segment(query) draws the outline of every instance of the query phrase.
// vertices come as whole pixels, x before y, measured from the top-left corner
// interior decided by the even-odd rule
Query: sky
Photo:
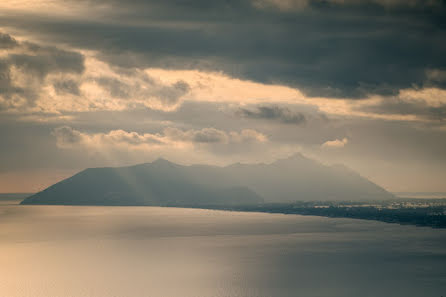
[[[149,162],[161,157],[183,164],[267,163],[299,153],[327,164],[343,164],[390,191],[401,192],[446,192],[446,9],[446,1],[434,0],[176,0],[153,1],[133,0],[1,0],[0,5],[0,192],[36,192],[87,167],[120,166]]]

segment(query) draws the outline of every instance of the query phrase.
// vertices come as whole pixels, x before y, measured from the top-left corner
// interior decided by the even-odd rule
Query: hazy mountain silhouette
[[[161,159],[149,163],[127,167],[113,168],[91,168],[83,171],[25,199],[21,204],[58,204],[81,205],[223,205],[249,204],[265,202],[286,202],[300,200],[367,200],[393,198],[392,194],[342,165],[327,166],[297,154],[290,158],[277,161],[271,164],[235,164],[225,167],[201,165],[183,166]]]

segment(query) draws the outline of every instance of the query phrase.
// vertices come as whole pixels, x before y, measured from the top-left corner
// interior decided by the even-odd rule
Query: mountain
[[[313,160],[307,158],[300,154],[297,154],[289,158],[277,161],[269,165],[263,164],[253,165],[239,164],[231,165],[227,169],[232,177],[238,179],[240,183],[246,186],[262,196],[266,201],[275,202],[290,202],[298,200],[304,201],[325,200],[381,200],[395,198],[394,195],[360,175],[354,171],[342,165],[327,166]]]
[[[201,184],[196,182],[187,176],[187,167],[175,164],[159,158],[156,162],[127,167],[113,168],[89,168],[79,173],[25,199],[21,204],[94,205],[167,205],[172,206],[179,205],[223,205],[250,204],[263,202],[262,198],[250,189],[236,185],[226,187]]]
[[[394,197],[393,195],[351,170],[341,165],[327,166],[298,154],[290,158],[279,160],[270,164],[235,164],[224,167],[201,165],[182,166],[162,159],[149,163],[127,167],[111,168],[89,168],[48,188],[25,199],[21,204],[55,204],[78,205],[168,205],[173,206],[254,204],[264,202],[287,202],[299,200],[380,200]]]

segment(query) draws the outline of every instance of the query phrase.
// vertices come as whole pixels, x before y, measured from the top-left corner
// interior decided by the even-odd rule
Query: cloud
[[[147,108],[168,112],[175,111],[185,101],[225,103],[239,105],[237,115],[247,118],[272,120],[288,124],[302,124],[308,120],[308,116],[301,112],[296,111],[297,106],[316,110],[320,116],[360,117],[406,121],[441,121],[445,118],[446,90],[435,87],[413,88],[401,89],[393,95],[387,96],[370,94],[359,100],[351,100],[351,98],[313,97],[306,96],[298,89],[278,84],[267,84],[234,78],[220,72],[207,72],[196,70],[178,70],[154,68],[124,68],[114,66],[99,60],[92,53],[71,51],[24,41],[18,41],[9,35],[3,34],[1,39],[5,48],[0,56],[0,111],[21,114],[20,118],[35,119],[42,122],[52,114],[57,114],[60,119],[73,117],[72,113],[106,111],[121,111]],[[442,73],[438,68],[427,73],[431,80],[441,81]],[[245,107],[251,104],[255,107]]]
[[[364,111],[374,113],[376,114],[410,116],[421,121],[446,121],[446,104],[441,106],[433,107],[426,104],[422,102],[409,102],[401,100],[395,99],[385,100],[375,105],[364,107],[361,109]]]
[[[137,147],[143,145],[160,145],[164,144],[161,136],[150,134],[139,134],[135,132],[127,132],[123,130],[113,130],[108,133],[102,133],[90,134],[78,131],[68,126],[64,126],[53,129],[52,135],[55,136],[57,142],[57,146],[61,148],[72,148],[80,146],[93,147],[98,147],[110,145],[123,145]]]
[[[356,109],[371,114],[388,115],[390,119],[393,115],[394,117],[403,116],[415,121],[446,121],[446,91],[441,89],[433,88],[427,88],[423,89],[408,89],[400,90],[397,96],[371,98],[367,101],[357,107]]]
[[[58,79],[53,82],[53,87],[55,91],[58,95],[69,94],[80,96],[81,92],[79,86],[79,82],[69,78],[67,79]]]
[[[11,2],[0,7],[4,15],[0,23],[28,36],[95,52],[97,58],[110,64],[126,68],[160,68],[222,72],[232,77],[269,84],[280,84],[297,88],[310,97],[362,98],[371,94],[394,95],[401,89],[409,88],[414,84],[422,87],[428,79],[426,69],[446,69],[446,61],[443,54],[446,50],[444,16],[446,9],[444,1],[400,0],[342,0],[333,1],[311,0],[291,0],[189,1],[187,6],[181,0],[165,1],[94,1],[54,1],[54,10],[49,14],[42,1],[37,1],[28,7],[17,5],[15,9],[26,12],[27,18],[19,18],[9,12],[13,9]],[[432,86],[444,88],[446,83],[431,79]],[[66,16],[72,8],[74,14]]]
[[[324,142],[321,146],[323,148],[341,148],[345,146],[348,142],[348,139],[346,138],[342,138],[344,139],[337,139],[329,141]]]
[[[73,51],[50,46],[44,46],[26,41],[18,41],[9,35],[3,34],[0,40],[4,46],[0,61],[0,112],[19,114],[20,118],[35,119],[43,123],[50,114],[66,119],[73,118],[73,113],[105,111],[119,111],[143,109],[147,108],[167,112],[175,111],[185,101],[226,103],[235,105],[239,115],[246,118],[271,120],[289,124],[304,124],[309,116],[296,110],[298,106],[315,110],[320,116],[359,117],[404,121],[441,121],[445,120],[446,90],[431,86],[401,89],[392,95],[382,95],[370,94],[358,100],[347,98],[338,99],[330,97],[308,97],[299,89],[279,84],[267,84],[234,78],[220,72],[208,72],[196,70],[180,70],[153,68],[127,68],[117,67],[99,60],[94,53]],[[436,69],[428,71],[426,75],[432,80],[442,81],[442,72]]]
[[[440,6],[444,3],[440,0],[433,0],[429,1],[421,0],[251,0],[254,6],[260,9],[268,9],[275,8],[284,12],[296,11],[308,8],[313,8],[318,5],[327,5],[332,6],[339,5],[348,6],[346,5],[355,6],[376,5],[388,8],[409,7],[413,8],[416,7],[423,7]]]
[[[416,89],[412,88],[410,89],[406,89],[400,90],[397,98],[404,101],[411,102],[424,102],[427,106],[436,107],[440,107],[446,104],[446,90],[437,88],[430,88]]]
[[[267,136],[260,132],[252,129],[230,130],[222,130],[214,128],[182,129],[175,127],[164,128],[157,132],[137,132],[130,130],[119,129],[102,132],[94,132],[77,129],[67,126],[59,126],[52,130],[52,138],[47,143],[54,144],[51,155],[62,156],[77,160],[76,164],[77,168],[97,166],[119,166],[147,162],[162,157],[181,164],[194,164],[201,163],[225,165],[238,161],[255,162],[270,162],[279,156],[288,156],[291,148],[295,153],[296,147],[277,147],[270,142]],[[70,162],[66,160],[62,162]]]
[[[223,131],[213,128],[204,128],[200,130],[193,130],[183,131],[179,129],[175,128],[166,128],[164,131],[165,135],[170,139],[178,141],[192,142],[199,143],[228,143],[229,139],[228,134]]]
[[[427,69],[426,72],[427,79],[436,82],[446,82],[446,70],[436,69]]]
[[[32,46],[34,47],[26,47],[30,51],[23,54],[9,54],[7,61],[20,72],[31,74],[43,80],[49,73],[74,73],[81,74],[84,70],[83,57],[80,53],[67,51],[54,48],[43,48]]]
[[[440,0],[427,0],[429,1],[423,0],[341,0],[319,1],[317,0],[313,2],[329,2],[330,4],[345,5],[368,5],[373,4],[383,6],[387,8],[410,7],[408,8],[423,7],[429,7],[442,6],[443,2]]]
[[[252,142],[250,141],[259,142],[263,142],[267,141],[267,137],[261,133],[251,129],[244,129],[239,132],[232,131],[228,133],[214,128],[204,128],[200,130],[191,130],[183,131],[176,128],[166,128],[164,131],[165,135],[170,139],[178,141],[184,141],[188,142],[209,144],[212,143],[219,143],[224,144],[235,143]]]
[[[231,141],[236,143],[251,142],[264,142],[268,141],[268,140],[267,136],[263,134],[252,129],[244,129],[240,131],[242,132],[230,132],[230,139]]]
[[[186,100],[212,102],[223,102],[243,104],[251,104],[264,102],[289,103],[295,103],[308,102],[302,92],[298,89],[279,84],[268,84],[260,83],[248,80],[237,79],[220,72],[192,70],[163,69],[157,68],[148,68],[144,70],[149,76],[159,78],[163,83],[170,84],[182,80],[190,87],[190,91],[185,98]]]
[[[190,88],[187,83],[180,79],[170,84],[164,84],[150,76],[145,71],[135,70],[128,73],[126,72],[121,73],[115,72],[109,68],[108,75],[105,71],[103,76],[90,76],[84,80],[90,79],[96,83],[96,85],[106,91],[111,99],[116,99],[127,100],[136,103],[141,103],[146,106],[151,108],[165,110],[171,110],[176,108],[180,102],[180,98],[188,93]]]
[[[7,34],[0,32],[0,49],[10,49],[18,46],[19,44],[13,37],[8,34]]]
[[[69,146],[75,145],[82,142],[84,137],[84,133],[83,135],[80,131],[75,130],[70,127],[66,126],[62,126],[62,127],[55,128],[52,133],[52,135],[56,137],[57,143],[58,146],[62,148],[71,147]]]
[[[309,4],[309,0],[252,0],[252,4],[256,7],[262,9],[276,8],[282,11],[287,11],[300,10],[306,8]]]
[[[152,77],[142,70],[114,68],[107,64],[99,61],[90,55],[86,55],[76,51],[71,51],[24,41],[20,42],[9,35],[3,33],[0,37],[0,46],[3,50],[0,60],[0,111],[19,113],[32,113],[41,112],[45,113],[82,112],[96,110],[123,110],[138,107],[145,107],[169,111],[175,109],[181,103],[180,98],[189,92],[189,85],[180,79],[168,84],[163,83],[159,80]]]
[[[170,149],[174,148],[181,149],[192,145],[225,144],[223,145],[251,142],[267,142],[267,137],[261,133],[250,129],[244,129],[239,132],[233,131],[227,132],[213,128],[205,128],[197,130],[183,130],[171,127],[165,128],[162,133],[145,133],[129,132],[122,130],[113,130],[106,133],[87,133],[79,131],[68,126],[62,126],[54,129],[52,134],[56,139],[56,143],[59,148],[78,148],[103,149],[110,148],[114,150],[124,149],[149,150],[159,149],[163,147]]]
[[[276,120],[277,121],[288,124],[294,124],[298,125],[306,122],[306,118],[304,114],[299,112],[292,112],[289,108],[277,106],[259,106],[252,110],[253,109],[240,108],[237,113],[244,117],[256,119]]]
[[[79,75],[83,73],[84,69],[84,56],[79,53],[64,50],[50,46],[42,46],[28,42],[20,42],[7,34],[1,33],[0,38],[0,48],[4,50],[0,56],[0,110],[15,110],[15,111],[35,108],[39,99],[44,91],[46,79],[52,74],[59,75]]]

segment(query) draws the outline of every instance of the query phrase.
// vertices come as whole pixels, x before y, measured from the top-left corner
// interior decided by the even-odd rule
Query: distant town
[[[446,198],[431,199],[403,198],[390,199],[392,200],[363,202],[353,201],[315,201],[307,202],[299,201],[291,203],[267,203],[255,205],[235,206],[201,206],[197,208],[204,208],[237,211],[260,212],[322,216],[325,217],[373,220],[404,225],[411,225],[436,228],[446,228]]]
[[[286,203],[264,203],[240,205],[193,204],[181,203],[166,203],[152,204],[152,206],[179,207],[234,211],[257,212],[291,214],[318,216],[337,218],[344,218],[370,220],[380,221],[388,223],[395,223],[403,225],[413,225],[422,227],[441,228],[446,228],[446,194],[444,198],[400,198],[372,201],[298,201]],[[0,204],[18,203],[32,194],[0,194]]]

